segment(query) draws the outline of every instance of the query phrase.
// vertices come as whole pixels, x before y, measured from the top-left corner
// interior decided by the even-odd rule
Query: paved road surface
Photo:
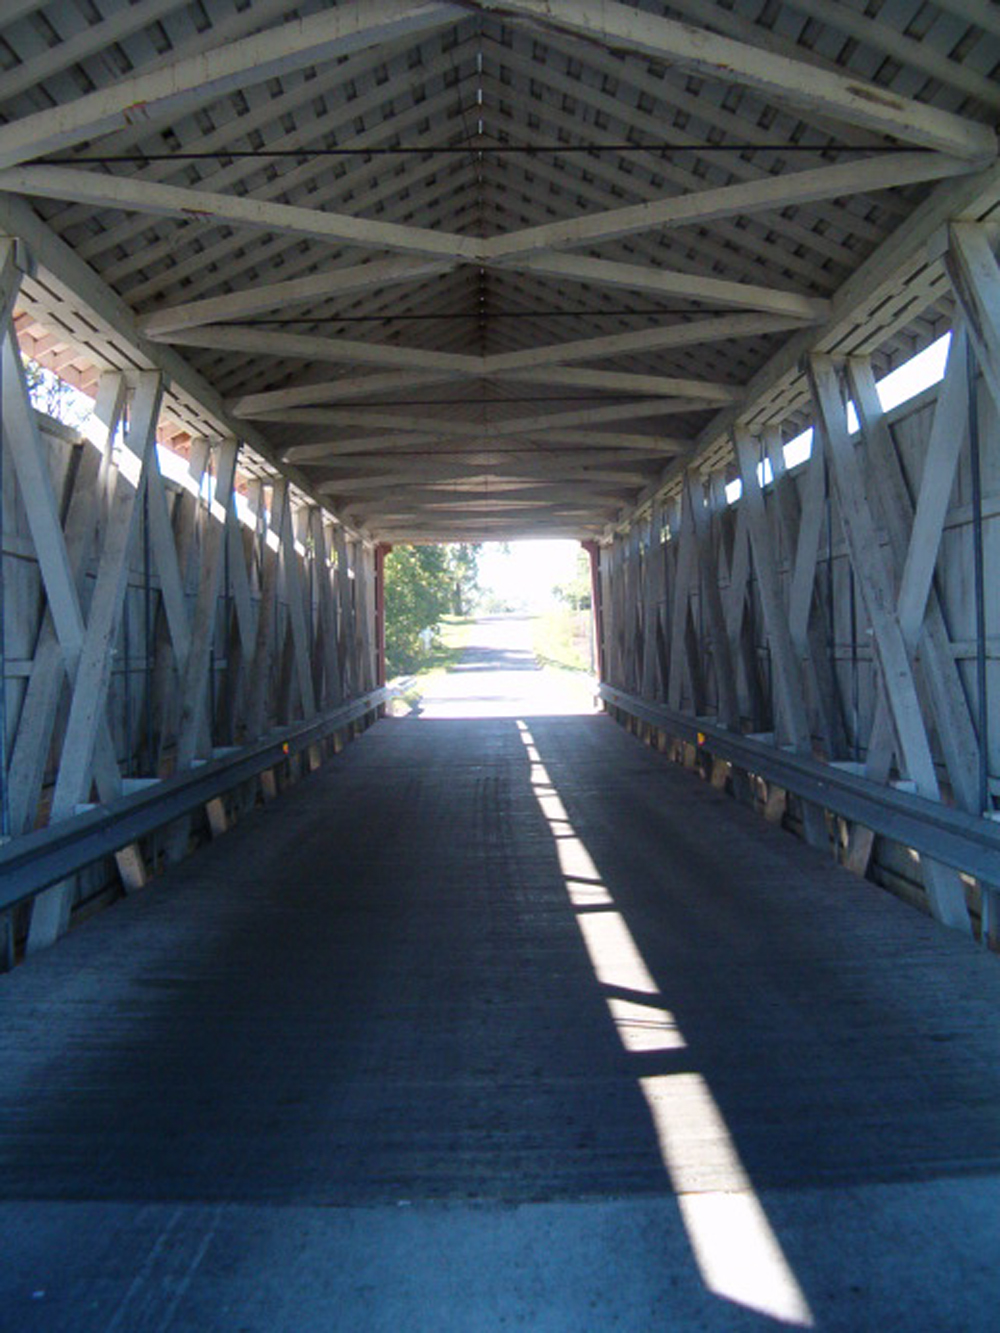
[[[520,716],[384,720],[332,762],[138,896],[100,915],[0,983],[0,1328],[18,1333],[312,1333],[321,1330],[755,1330],[802,1325],[834,1330],[995,1330],[1000,1266],[1000,965],[874,888],[856,881],[634,741],[603,716]],[[481,669],[475,691],[494,703],[510,686]]]
[[[428,718],[495,717],[578,714],[594,711],[594,684],[583,675],[541,666],[532,648],[535,619],[529,615],[501,615],[480,618],[473,627],[470,640],[457,666],[447,673],[431,677],[421,703],[421,714]]]

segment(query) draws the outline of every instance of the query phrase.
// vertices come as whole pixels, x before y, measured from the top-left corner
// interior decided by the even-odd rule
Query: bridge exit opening
[[[550,541],[398,546],[384,555],[382,638],[386,677],[401,690],[402,701],[394,711],[405,716],[487,717],[592,712],[596,680],[596,658],[590,553],[576,541]]]

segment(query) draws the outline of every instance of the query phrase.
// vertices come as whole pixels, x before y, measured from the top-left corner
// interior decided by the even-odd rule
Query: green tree
[[[414,670],[420,665],[423,653],[420,641],[421,632],[433,628],[447,613],[466,614],[475,592],[478,546],[463,544],[454,546],[406,545],[394,547],[385,560],[385,631],[387,671],[390,676]]]
[[[453,579],[453,591],[452,612],[458,616],[466,615],[471,611],[478,589],[478,560],[480,549],[478,544],[463,543],[447,547],[448,559]]]
[[[553,587],[552,591],[554,596],[565,603],[570,609],[579,611],[591,609],[591,573],[589,557],[582,549],[578,554],[575,574],[571,579]]]

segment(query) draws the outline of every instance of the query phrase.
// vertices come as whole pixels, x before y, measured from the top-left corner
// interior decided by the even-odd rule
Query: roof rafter
[[[880,156],[667,197],[663,200],[647,202],[526,228],[485,242],[484,254],[487,261],[515,261],[520,256],[553,247],[591,245],[650,230],[707,223],[722,217],[770,210],[966,174],[983,168],[982,158],[973,161],[930,151],[918,151]],[[6,178],[6,173],[0,176],[0,186]]]
[[[261,284],[238,292],[164,308],[140,318],[139,326],[147,336],[158,338],[181,329],[190,328],[223,320],[238,320],[262,313],[314,302],[325,297],[344,295],[397,283],[415,281],[451,271],[459,262],[448,260],[417,262],[400,259],[386,259],[324,272],[312,273],[303,278],[270,284]]]
[[[974,160],[996,155],[996,139],[989,127],[891,93],[876,85],[799,62],[749,44],[607,0],[469,0],[478,8],[524,18],[548,31],[567,32],[589,39],[608,49],[652,56],[705,75],[750,86],[779,102],[814,109],[852,124],[857,124],[907,142]]]
[[[124,177],[57,166],[29,166],[0,171],[0,190],[47,198],[73,198],[99,206],[219,223],[304,237],[321,241],[428,256],[480,261],[480,243],[471,237],[257,199],[134,180]]]
[[[285,22],[226,45],[168,63],[151,73],[135,75],[92,93],[0,127],[0,169],[87,141],[139,120],[166,114],[175,115],[243,86],[249,80],[258,82],[344,55],[407,34],[415,35],[465,17],[463,8],[430,0],[349,0],[344,4],[308,18]]]

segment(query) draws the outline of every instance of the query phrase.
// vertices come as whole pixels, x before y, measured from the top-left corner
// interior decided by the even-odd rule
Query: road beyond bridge
[[[761,820],[635,741],[604,715],[452,717],[385,719],[342,754],[134,897],[94,918],[2,979],[0,1039],[0,1326],[24,1333],[177,1333],[181,1330],[529,1330],[986,1329],[994,1325],[1000,1203],[1000,978],[993,958]],[[453,678],[498,709],[519,674],[479,644]]]

